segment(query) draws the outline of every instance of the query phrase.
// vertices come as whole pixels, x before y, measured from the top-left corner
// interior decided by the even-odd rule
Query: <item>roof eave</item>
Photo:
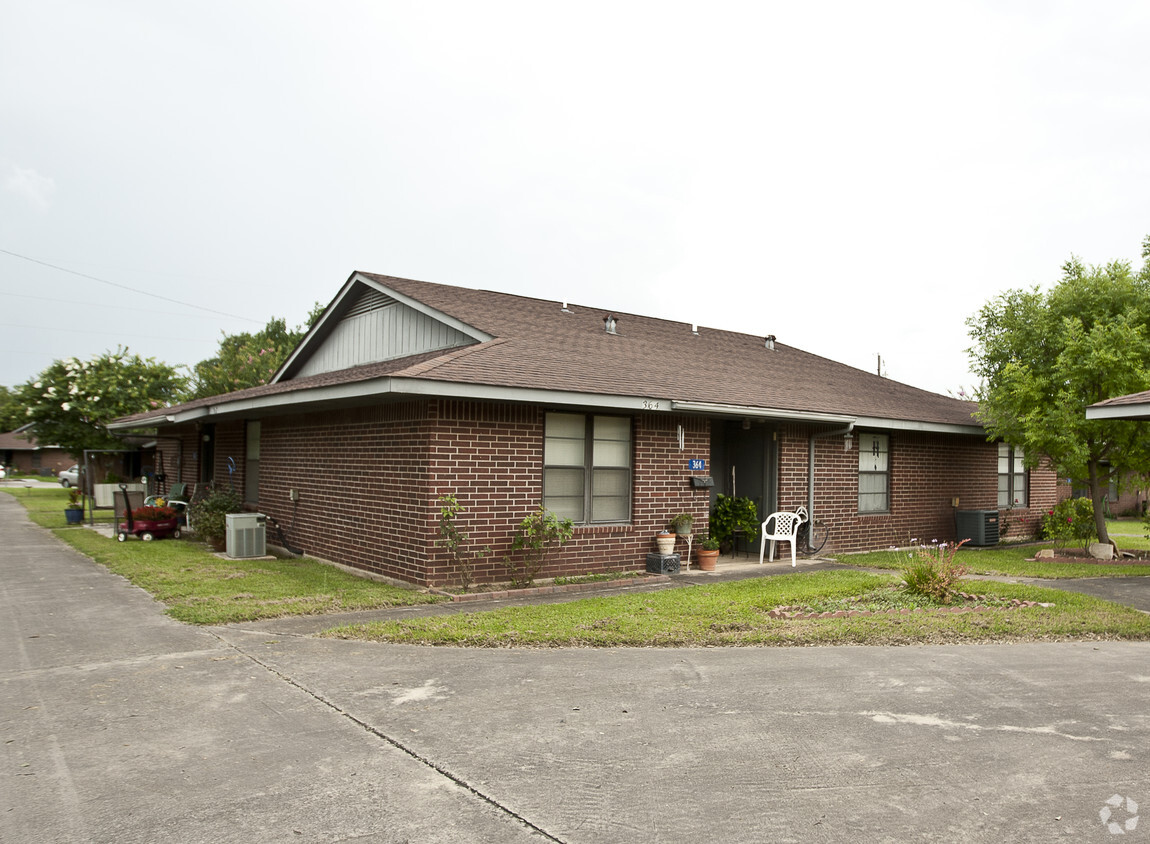
[[[1106,420],[1110,419],[1123,420],[1129,420],[1150,419],[1150,403],[1131,403],[1127,404],[1097,405],[1086,407],[1085,414],[1087,420]]]

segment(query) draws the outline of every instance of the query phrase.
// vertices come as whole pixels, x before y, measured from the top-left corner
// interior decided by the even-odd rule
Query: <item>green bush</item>
[[[242,501],[238,493],[231,487],[219,485],[213,482],[189,506],[189,522],[197,536],[207,542],[217,544],[226,539],[226,514],[242,512]]]
[[[1094,509],[1091,499],[1082,497],[1070,499],[1060,502],[1043,518],[1042,531],[1042,538],[1054,542],[1057,547],[1066,547],[1072,545],[1084,547],[1093,539],[1097,537],[1094,518]]]
[[[907,591],[924,596],[938,603],[949,604],[956,590],[956,584],[966,572],[965,566],[956,562],[955,557],[961,545],[968,541],[964,539],[962,542],[927,546],[916,546],[911,560],[902,570]]]
[[[724,544],[732,541],[736,530],[742,530],[748,544],[753,543],[758,536],[761,525],[753,499],[727,496],[719,493],[714,513],[710,517],[710,535]]]

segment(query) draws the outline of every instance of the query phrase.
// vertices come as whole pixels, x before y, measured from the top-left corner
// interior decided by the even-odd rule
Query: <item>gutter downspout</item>
[[[853,433],[856,422],[852,421],[844,428],[810,435],[808,443],[808,484],[807,507],[809,523],[813,524],[815,518],[814,503],[815,442],[818,439],[827,438],[837,436],[847,436]]]

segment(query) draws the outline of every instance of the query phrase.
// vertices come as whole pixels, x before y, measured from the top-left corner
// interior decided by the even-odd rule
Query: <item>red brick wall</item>
[[[288,543],[312,555],[416,583],[438,585],[459,581],[446,552],[438,543],[439,496],[454,494],[465,510],[457,520],[472,549],[491,549],[474,567],[478,582],[505,580],[514,530],[542,501],[544,407],[431,399],[262,420],[259,510],[275,518],[286,530]],[[816,441],[815,513],[832,526],[828,550],[853,551],[907,544],[908,540],[954,540],[954,497],[962,509],[994,509],[996,502],[997,449],[981,437],[890,431],[891,512],[866,516],[857,513],[858,439],[845,452],[841,435]],[[541,577],[643,568],[654,535],[681,511],[695,515],[695,534],[707,532],[709,493],[691,487],[686,455],[709,458],[711,429],[708,419],[641,412],[632,416],[633,482],[632,519],[627,525],[577,526],[572,542],[555,552]],[[807,437],[823,428],[793,424],[779,430],[779,507],[788,510],[807,503]],[[1013,536],[1033,529],[1033,521],[1057,499],[1056,480],[1049,471],[1035,470],[1031,476],[1031,508],[1004,513],[1003,529]],[[227,457],[235,459],[234,487],[244,490],[244,422],[216,424],[215,479],[228,482]],[[170,479],[198,480],[199,431],[190,426],[177,433],[183,443],[182,461],[176,460],[175,440],[165,440],[165,467]],[[678,426],[683,425],[684,449],[679,449]],[[269,525],[269,543],[278,540]]]
[[[437,411],[431,442],[432,486],[426,533],[433,545],[427,583],[443,584],[458,580],[458,573],[450,572],[448,554],[434,543],[437,535],[440,495],[454,494],[466,510],[456,521],[474,548],[491,548],[491,553],[475,564],[475,577],[482,582],[507,579],[504,557],[511,555],[511,545],[517,525],[541,504],[544,410],[537,407],[517,407],[445,400],[432,405]],[[643,491],[633,499],[631,524],[576,526],[572,541],[553,553],[541,578],[608,571],[642,569],[654,535],[681,511],[695,515],[697,532],[706,530],[708,491],[691,489],[686,455],[707,454],[710,433],[708,421],[642,413],[632,419],[633,489]],[[684,425],[685,449],[679,452],[678,425]]]
[[[830,524],[830,539],[825,550],[856,551],[906,545],[911,541],[955,541],[954,498],[958,498],[958,509],[997,509],[997,446],[978,436],[887,431],[890,440],[890,511],[882,514],[859,514],[857,506],[858,484],[858,439],[853,437],[850,451],[844,451],[842,436],[816,440],[815,509],[817,517]],[[808,436],[819,429],[795,425],[784,427],[780,435],[779,508],[792,510],[807,503]],[[1056,501],[1056,477],[1047,468],[1031,471],[1030,508],[1001,511],[1000,525],[1004,538],[1033,534],[1035,520]]]

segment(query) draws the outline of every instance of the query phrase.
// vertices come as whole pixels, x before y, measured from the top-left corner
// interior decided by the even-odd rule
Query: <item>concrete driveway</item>
[[[543,650],[472,651],[319,640],[274,628],[190,628],[169,620],[149,597],[27,523],[18,504],[0,494],[0,730],[5,766],[0,794],[0,840],[13,842],[544,841],[583,842],[815,841],[1135,841],[1150,836],[1150,820],[1136,822],[1133,804],[1150,805],[1150,644],[1109,642],[952,647]]]

